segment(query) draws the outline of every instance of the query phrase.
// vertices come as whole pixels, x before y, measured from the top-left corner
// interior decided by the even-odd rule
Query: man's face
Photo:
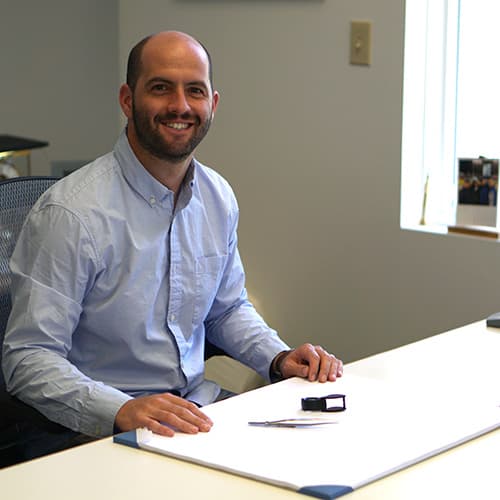
[[[205,136],[210,127],[218,100],[218,94],[212,91],[208,74],[208,60],[202,48],[183,40],[164,42],[153,40],[143,50],[141,72],[134,90],[130,95],[130,105],[129,128],[132,124],[137,140],[137,146],[157,158],[173,163],[178,163],[187,159]]]

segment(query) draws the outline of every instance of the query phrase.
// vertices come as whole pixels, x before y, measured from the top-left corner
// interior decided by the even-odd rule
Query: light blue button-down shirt
[[[212,402],[218,395],[219,387],[204,378],[204,349],[205,337],[267,378],[270,364],[275,355],[288,347],[262,319],[247,299],[243,269],[237,247],[238,208],[233,192],[225,180],[211,169],[193,161],[175,205],[173,193],[150,175],[138,161],[123,132],[112,152],[61,180],[44,194],[32,211],[23,229],[11,262],[13,274],[13,308],[4,342],[3,366],[8,390],[43,413],[50,419],[77,431],[96,436],[111,435],[116,412],[130,397],[167,391],[178,391],[184,397],[200,404]]]

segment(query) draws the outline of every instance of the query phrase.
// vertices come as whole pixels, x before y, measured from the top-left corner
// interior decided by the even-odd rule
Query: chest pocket
[[[204,321],[212,305],[219,287],[223,272],[224,267],[226,260],[226,256],[213,256],[209,257],[200,257],[196,259],[195,266],[195,284],[194,313],[193,322],[195,326]]]

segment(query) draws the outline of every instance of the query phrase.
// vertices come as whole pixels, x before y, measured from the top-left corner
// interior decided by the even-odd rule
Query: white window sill
[[[446,234],[473,237],[492,240],[500,240],[500,230],[494,227],[474,225],[456,225],[452,226],[434,225],[418,225],[414,226],[400,227],[405,230],[421,232],[433,234]]]

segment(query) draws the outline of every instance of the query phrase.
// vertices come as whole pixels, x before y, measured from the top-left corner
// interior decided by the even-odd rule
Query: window
[[[500,101],[497,89],[500,73],[500,65],[494,55],[499,43],[495,23],[500,13],[500,3],[489,0],[406,0],[402,155],[401,210],[401,227],[413,228],[424,222],[430,227],[452,225],[456,223],[458,191],[458,158],[500,158],[500,128],[497,124],[497,118],[500,114]]]

